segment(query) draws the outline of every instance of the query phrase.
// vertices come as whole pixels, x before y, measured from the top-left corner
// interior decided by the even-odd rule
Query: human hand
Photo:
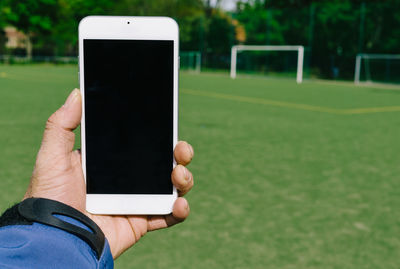
[[[175,159],[178,165],[173,170],[171,176],[172,182],[178,190],[179,197],[175,202],[172,214],[163,216],[148,216],[142,215],[138,216],[102,215],[93,215],[85,210],[86,200],[86,188],[81,165],[81,157],[79,149],[74,151],[75,135],[73,131],[80,123],[82,111],[81,94],[76,88],[69,96],[65,104],[54,113],[47,121],[42,143],[38,155],[30,183],[24,198],[37,197],[52,199],[71,206],[89,216],[102,230],[109,243],[114,260],[149,231],[169,227],[186,219],[190,211],[188,203],[182,196],[188,192],[193,187],[193,177],[191,173],[185,166],[189,164],[193,157],[193,149],[188,143],[182,141],[177,144],[174,151]]]

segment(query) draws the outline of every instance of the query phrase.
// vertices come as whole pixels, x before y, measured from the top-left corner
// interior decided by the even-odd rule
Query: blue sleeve
[[[0,228],[0,268],[56,268],[60,269],[67,268],[78,268],[82,269],[91,268],[97,268],[106,269],[113,268],[113,260],[109,245],[106,239],[100,259],[97,258],[95,253],[88,244],[76,236],[57,228],[37,223],[30,225],[15,225],[5,226]],[[57,217],[78,226],[84,226],[74,219],[62,216]]]

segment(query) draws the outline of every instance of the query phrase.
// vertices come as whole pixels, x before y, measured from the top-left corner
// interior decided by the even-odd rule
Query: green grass
[[[185,223],[170,229],[148,234],[135,246],[116,261],[116,268],[358,268],[400,268],[400,112],[349,114],[328,113],[296,108],[292,103],[339,109],[400,106],[400,90],[368,87],[358,87],[345,83],[308,82],[298,85],[292,80],[278,80],[245,76],[231,81],[227,75],[215,74],[192,75],[183,73],[180,80],[180,139],[187,140],[194,145],[196,155],[190,167],[195,176],[196,186],[187,197],[191,204],[191,215]],[[69,66],[0,66],[0,143],[2,154],[0,161],[0,210],[4,209],[21,198],[27,186],[46,119],[62,103],[72,88],[77,87],[77,68]],[[272,100],[285,102],[285,106],[266,104]],[[242,97],[250,97],[262,103],[250,102]],[[239,96],[236,100],[226,96]]]

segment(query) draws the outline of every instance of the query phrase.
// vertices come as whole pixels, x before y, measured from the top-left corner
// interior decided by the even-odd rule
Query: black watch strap
[[[104,247],[105,239],[104,235],[100,228],[88,217],[79,211],[67,205],[56,201],[43,198],[27,198],[18,205],[18,213],[28,221],[32,222],[36,222],[55,227],[70,233],[78,237],[87,243],[95,252],[99,260]],[[89,228],[91,232],[85,229],[64,221],[54,216],[55,215],[61,215],[72,218],[80,222]]]

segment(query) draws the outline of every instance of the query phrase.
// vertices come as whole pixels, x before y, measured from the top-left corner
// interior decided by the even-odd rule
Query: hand
[[[37,158],[31,181],[24,198],[35,197],[41,197],[59,201],[73,207],[89,216],[103,231],[109,243],[114,260],[149,231],[169,227],[185,220],[190,211],[188,203],[185,198],[179,197],[175,202],[172,214],[163,216],[124,216],[92,215],[85,210],[86,196],[86,189],[81,164],[80,150],[73,151],[75,140],[74,130],[80,124],[82,109],[80,90],[75,89],[70,95],[64,105],[55,112],[47,121],[42,143]],[[193,176],[185,166],[190,163],[193,156],[193,149],[188,143],[180,141],[175,147],[174,155],[178,164],[171,173],[172,182],[177,188],[179,196],[183,196],[193,187]]]

